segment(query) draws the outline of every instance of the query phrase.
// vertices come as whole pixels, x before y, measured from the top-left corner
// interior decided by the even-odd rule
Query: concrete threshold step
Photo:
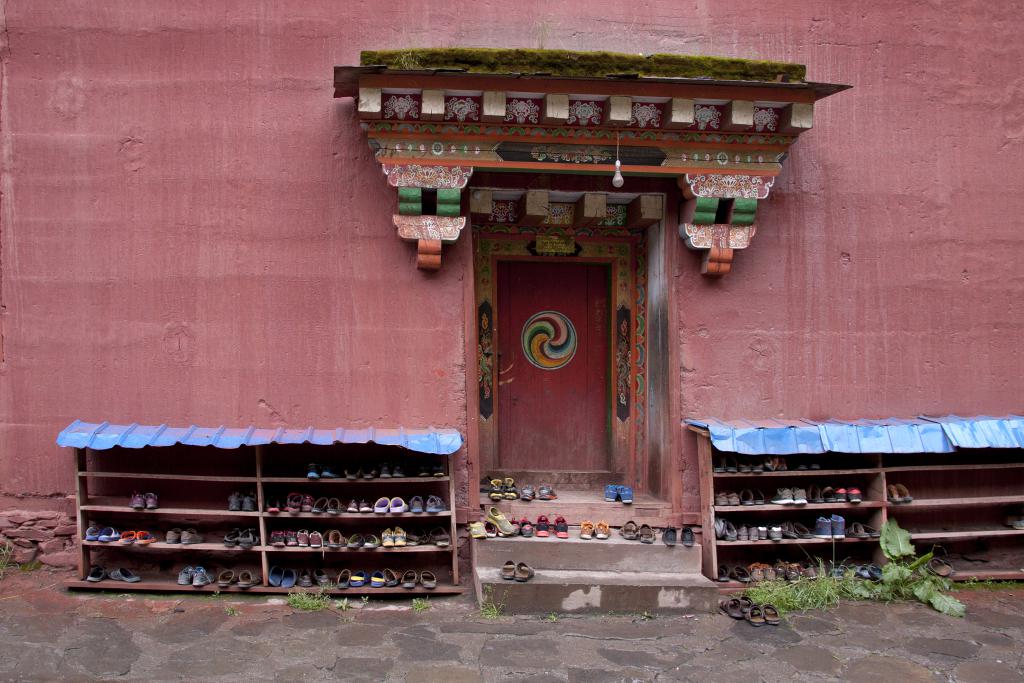
[[[524,583],[502,580],[499,568],[477,567],[476,574],[481,598],[500,606],[505,614],[569,613],[590,612],[640,612],[711,613],[717,608],[718,590],[715,584],[699,574],[671,572],[634,572],[555,570],[540,570],[532,580]]]
[[[536,569],[569,570],[599,570],[632,572],[639,568],[652,572],[700,573],[702,561],[701,548],[698,543],[689,548],[679,545],[673,547],[665,546],[660,540],[653,544],[645,544],[624,539],[615,530],[608,540],[585,540],[578,537],[578,528],[570,528],[570,537],[566,539],[533,537],[529,538],[520,537],[477,539],[472,542],[477,567],[501,567],[506,561],[525,562]]]
[[[670,524],[679,527],[679,522],[673,514],[669,503],[648,497],[640,497],[631,505],[604,501],[599,493],[559,492],[559,499],[548,501],[533,500],[526,502],[519,500],[493,502],[488,500],[482,500],[484,513],[490,505],[496,506],[508,517],[518,520],[524,517],[535,523],[540,515],[547,516],[552,524],[558,516],[564,517],[570,525],[579,525],[584,519],[596,523],[603,520],[613,527],[620,527],[628,521],[660,527]]]

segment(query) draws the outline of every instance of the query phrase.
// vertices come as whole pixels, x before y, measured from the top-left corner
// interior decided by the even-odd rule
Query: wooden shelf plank
[[[793,470],[753,473],[740,472],[732,473],[713,473],[714,479],[743,478],[756,478],[820,476],[841,476],[865,474],[877,474],[881,472],[881,468],[852,468],[850,469]]]
[[[910,532],[913,540],[947,539],[948,540],[964,538],[969,539],[984,537],[1019,536],[1024,535],[1024,530],[1008,528],[1001,529],[980,529],[948,531],[928,531]]]
[[[212,482],[253,483],[257,481],[256,477],[238,476],[193,475],[175,474],[163,474],[128,472],[78,471],[77,476],[84,478],[144,479],[151,480],[207,481]]]
[[[955,581],[986,580],[1015,580],[1019,581],[1024,580],[1024,569],[1014,570],[982,570],[974,571],[957,569],[950,578]]]
[[[373,513],[341,513],[334,515],[323,513],[264,513],[266,520],[305,518],[328,520],[339,519],[360,519],[367,520],[378,519],[382,520],[387,519],[405,518],[425,520],[435,518],[446,518],[451,516],[452,512],[448,510],[440,513],[389,513],[385,514]]]
[[[155,510],[134,510],[128,506],[118,505],[84,505],[80,506],[81,511],[116,513],[120,514],[144,516],[177,516],[185,518],[194,517],[228,517],[232,518],[245,517],[260,517],[260,512],[235,511],[195,508],[159,508]]]
[[[985,464],[973,463],[938,465],[901,466],[885,467],[884,472],[912,472],[974,470],[1024,469],[1024,462],[1017,463],[995,463]]]
[[[777,541],[768,540],[746,541],[734,541],[716,540],[717,547],[725,547],[760,546],[767,547],[780,544],[786,545],[822,544],[841,543],[864,542],[878,542],[878,538],[852,538],[848,537],[843,539],[784,539]]]
[[[873,501],[865,500],[860,503],[810,503],[806,505],[783,505],[768,503],[762,505],[714,506],[715,512],[737,512],[741,513],[765,511],[796,510],[828,510],[861,508],[865,509],[880,508],[886,504],[881,501]]]
[[[1008,496],[997,496],[927,499],[916,499],[909,503],[887,503],[887,507],[892,514],[896,514],[902,509],[965,507],[973,506],[978,507],[994,505],[1006,505],[1020,503],[1024,503],[1024,495],[1012,495]]]
[[[151,544],[125,544],[117,542],[81,541],[81,545],[92,547],[103,548],[139,550],[140,552],[157,551],[206,551],[235,553],[256,552],[261,550],[263,546],[254,546],[249,549],[244,549],[237,546],[233,547],[228,547],[220,543],[207,542],[195,544],[171,544],[159,541]]]
[[[263,546],[259,548],[268,552],[303,553],[320,553],[324,554],[347,553],[381,553],[385,554],[415,552],[450,552],[451,547],[441,547],[430,545],[419,545],[417,546],[409,546],[389,548],[382,547],[374,549],[362,548],[358,549],[338,548],[340,549],[299,547],[285,547]]]
[[[320,592],[319,588],[303,588],[297,587],[289,589],[269,586],[254,586],[248,589],[241,589],[236,586],[226,588],[219,588],[216,582],[197,588],[190,586],[181,586],[170,580],[145,580],[135,583],[126,583],[107,579],[100,582],[89,582],[82,580],[74,580],[64,583],[67,588],[75,590],[96,590],[118,592],[134,591],[157,592],[228,593],[286,594],[290,592]],[[400,587],[382,588],[367,587],[343,589],[325,589],[326,593],[339,596],[350,595],[429,595],[433,594],[442,595],[461,594],[467,589],[462,586],[439,583],[435,589],[425,589],[418,585],[415,589],[405,589]]]
[[[349,480],[345,478],[323,479],[309,479],[305,477],[262,477],[262,483],[314,484],[348,484],[352,485],[369,484],[391,484],[422,483],[441,482],[446,483],[450,480],[448,476],[440,477],[416,477],[382,478]]]

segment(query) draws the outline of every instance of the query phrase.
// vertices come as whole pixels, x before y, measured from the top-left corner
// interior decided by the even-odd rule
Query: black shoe
[[[677,542],[677,533],[674,527],[666,527],[663,531],[662,539],[665,545],[671,547],[676,546]]]
[[[229,495],[228,504],[228,511],[242,511],[242,496],[238,492],[234,492]]]
[[[683,528],[682,533],[682,542],[685,547],[691,547],[695,544],[695,539],[694,534],[692,528],[687,526]]]
[[[241,504],[241,511],[254,512],[258,509],[257,508],[256,499],[251,493],[242,497]]]

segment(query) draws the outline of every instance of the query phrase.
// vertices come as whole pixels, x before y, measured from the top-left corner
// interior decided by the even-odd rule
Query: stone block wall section
[[[44,565],[61,570],[71,569],[77,566],[77,524],[75,519],[61,512],[50,510],[10,510],[0,513],[0,544],[10,542],[13,548],[11,561],[18,564],[25,564],[37,560]]]

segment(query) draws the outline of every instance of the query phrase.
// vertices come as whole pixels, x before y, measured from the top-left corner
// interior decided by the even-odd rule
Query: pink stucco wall
[[[414,249],[396,238],[389,218],[395,202],[354,121],[351,102],[331,99],[331,68],[356,62],[360,48],[473,45],[717,54],[806,62],[811,79],[852,83],[855,89],[818,105],[815,130],[802,137],[761,214],[754,246],[737,255],[733,274],[716,283],[698,276],[699,260],[674,239],[674,328],[680,363],[674,385],[678,416],[871,416],[925,412],[995,413],[1021,409],[1022,254],[1020,172],[1024,149],[1023,21],[1010,3],[844,3],[492,2],[114,2],[7,0],[0,91],[0,337],[0,496],[41,496],[18,505],[54,505],[51,495],[73,492],[72,459],[52,443],[57,431],[74,418],[118,421],[309,425],[430,424],[465,428],[464,280],[470,272],[468,238],[446,251],[441,273],[426,276],[414,268]],[[677,445],[687,457],[693,448],[680,431]]]

